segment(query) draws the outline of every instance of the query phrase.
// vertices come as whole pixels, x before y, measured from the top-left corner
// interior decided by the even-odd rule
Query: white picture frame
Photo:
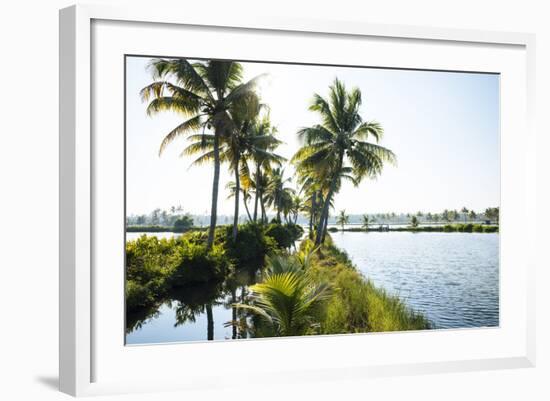
[[[532,126],[534,106],[534,35],[526,34],[370,24],[366,22],[342,22],[263,17],[226,20],[222,15],[187,15],[180,10],[149,8],[114,8],[107,6],[79,5],[60,10],[60,379],[60,391],[76,396],[141,391],[158,391],[232,385],[233,378],[208,367],[207,362],[218,355],[221,360],[243,352],[269,352],[273,355],[289,352],[304,355],[289,370],[278,360],[271,371],[265,366],[255,366],[246,380],[257,383],[267,382],[266,373],[288,381],[370,377],[390,375],[528,367],[535,365],[534,273],[536,261],[533,250],[535,240],[534,217],[535,213],[535,133]],[[94,132],[101,123],[102,110],[93,99],[104,95],[103,89],[94,87],[103,79],[98,71],[112,61],[109,56],[93,58],[102,52],[117,56],[130,52],[120,47],[126,43],[133,50],[147,54],[144,43],[136,44],[141,30],[155,26],[154,30],[173,29],[203,29],[211,33],[234,34],[246,39],[260,33],[270,40],[277,40],[277,35],[310,41],[338,39],[342,44],[374,41],[385,46],[425,46],[426,57],[433,69],[474,71],[487,57],[486,68],[505,75],[501,109],[504,116],[501,148],[502,166],[502,218],[501,261],[506,265],[516,264],[517,273],[510,269],[501,272],[503,296],[501,305],[508,314],[498,329],[435,332],[330,336],[301,339],[272,339],[226,343],[206,343],[124,348],[118,338],[113,344],[107,339],[118,326],[119,309],[109,317],[104,305],[117,303],[112,294],[118,289],[123,297],[118,275],[112,279],[94,270],[98,261],[110,254],[101,252],[101,241],[119,241],[117,226],[107,226],[100,220],[106,206],[97,196],[119,181],[102,184],[100,168],[120,169],[123,154],[104,154],[105,143],[95,141]],[[143,359],[145,366],[158,366],[159,361],[168,361],[182,350],[198,364],[182,379],[165,371],[154,374],[145,371],[146,381],[130,368]],[[370,360],[360,359],[360,353],[347,352],[354,348],[367,350],[370,342],[377,350],[389,345],[395,350],[426,347],[426,358],[420,358],[418,353],[403,351],[403,357],[387,357],[369,350]],[[520,131],[526,143],[522,149],[514,149],[506,134],[513,129]],[[396,53],[383,64],[411,68],[421,61],[398,61],[405,55]],[[518,169],[507,168],[512,149],[521,162]],[[450,61],[452,52],[466,52],[461,64]],[[327,353],[328,361],[315,358],[319,346]],[[514,234],[522,221],[528,221],[527,230]],[[158,54],[171,54],[169,43]],[[97,299],[97,290],[102,292],[103,302]],[[511,92],[519,94],[518,99],[511,100]],[[120,97],[113,100],[120,111]],[[465,344],[472,344],[472,350],[465,352]],[[494,57],[482,55],[494,49]],[[121,218],[116,221],[122,231],[123,222]],[[350,64],[350,60],[341,60],[341,64]]]

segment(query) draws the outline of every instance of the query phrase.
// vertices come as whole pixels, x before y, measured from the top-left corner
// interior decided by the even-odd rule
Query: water
[[[412,308],[425,314],[436,328],[490,327],[499,325],[499,270],[498,266],[499,240],[498,234],[477,233],[340,232],[331,234],[335,245],[346,251],[358,269],[376,285],[385,288],[388,292],[398,295]],[[191,293],[172,294],[155,309],[132,319],[137,323],[126,337],[127,344],[140,344],[187,341],[203,341],[208,339],[208,321],[204,303],[210,304],[212,309],[212,337],[216,340],[232,339],[232,328],[225,325],[232,320],[232,304],[235,300],[227,288],[197,288]],[[235,291],[237,303],[251,277],[243,278]],[[160,237],[169,237],[180,234],[164,233],[148,233]],[[127,240],[138,238],[143,233],[127,233]]]
[[[376,284],[404,299],[410,307],[425,314],[434,323],[436,328],[453,328],[498,326],[499,322],[499,239],[498,234],[482,233],[420,233],[402,232],[380,233],[345,232],[332,234],[335,245],[346,251],[359,270]]]

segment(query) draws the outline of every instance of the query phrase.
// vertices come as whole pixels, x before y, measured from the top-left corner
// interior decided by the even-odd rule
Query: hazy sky
[[[376,120],[382,124],[385,134],[380,144],[392,150],[398,158],[397,167],[387,166],[378,180],[365,180],[356,188],[347,182],[335,198],[335,210],[345,209],[349,213],[409,212],[424,211],[439,212],[445,209],[459,209],[465,206],[476,211],[499,205],[500,178],[499,141],[499,79],[498,75],[318,66],[287,65],[260,63],[243,63],[245,80],[263,73],[269,73],[260,88],[263,101],[271,107],[271,121],[279,129],[279,137],[284,143],[276,152],[289,159],[299,146],[296,133],[299,128],[319,123],[317,115],[307,109],[313,94],[327,95],[329,86],[337,76],[349,88],[356,86],[361,89],[363,100],[361,114],[364,120]],[[149,58],[127,57],[127,214],[149,213],[156,208],[168,209],[171,205],[182,205],[184,211],[194,214],[209,214],[213,170],[211,165],[188,168],[194,159],[177,157],[187,142],[183,138],[171,144],[160,158],[158,152],[162,137],[182,121],[182,117],[171,113],[162,113],[148,118],[139,95],[140,89],[153,81],[146,68]],[[226,183],[233,179],[222,165],[218,214],[232,215],[234,202],[227,199]],[[293,166],[287,166],[285,172],[290,177],[294,174]]]

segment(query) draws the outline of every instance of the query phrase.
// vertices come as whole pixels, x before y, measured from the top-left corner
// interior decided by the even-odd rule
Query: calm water
[[[384,288],[391,293],[399,295],[411,308],[424,313],[437,328],[455,328],[499,326],[499,270],[498,266],[499,244],[498,234],[480,233],[423,233],[393,232],[387,233],[339,232],[331,234],[335,244],[346,251],[359,270],[377,285]],[[138,324],[126,337],[127,344],[134,344],[189,341],[203,341],[207,339],[208,320],[199,288],[198,296],[191,294],[176,294],[160,305],[159,309],[137,319]],[[213,336],[215,340],[231,339],[232,328],[223,326],[232,319],[232,297],[228,290],[221,289],[208,299],[212,309]],[[141,233],[127,233],[128,240],[140,237]],[[171,237],[173,233],[153,233],[159,237]],[[240,297],[243,287],[236,287],[235,295]]]
[[[498,326],[499,322],[499,234],[479,233],[413,233],[407,232],[375,233],[347,232],[332,234],[335,244],[346,251],[360,271],[376,284],[401,297],[414,309],[422,312],[435,324],[436,328],[452,328]]]

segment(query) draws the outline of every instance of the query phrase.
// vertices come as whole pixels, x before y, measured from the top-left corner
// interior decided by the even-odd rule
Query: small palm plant
[[[309,258],[299,258],[295,256],[283,255],[276,255],[266,258],[266,270],[262,282],[249,287],[252,292],[250,304],[235,304],[236,307],[248,310],[262,319],[273,331],[276,336],[296,336],[314,333],[315,329],[319,324],[319,317],[324,301],[331,296],[329,285],[325,283],[317,283],[307,272],[307,265],[303,262]]]

